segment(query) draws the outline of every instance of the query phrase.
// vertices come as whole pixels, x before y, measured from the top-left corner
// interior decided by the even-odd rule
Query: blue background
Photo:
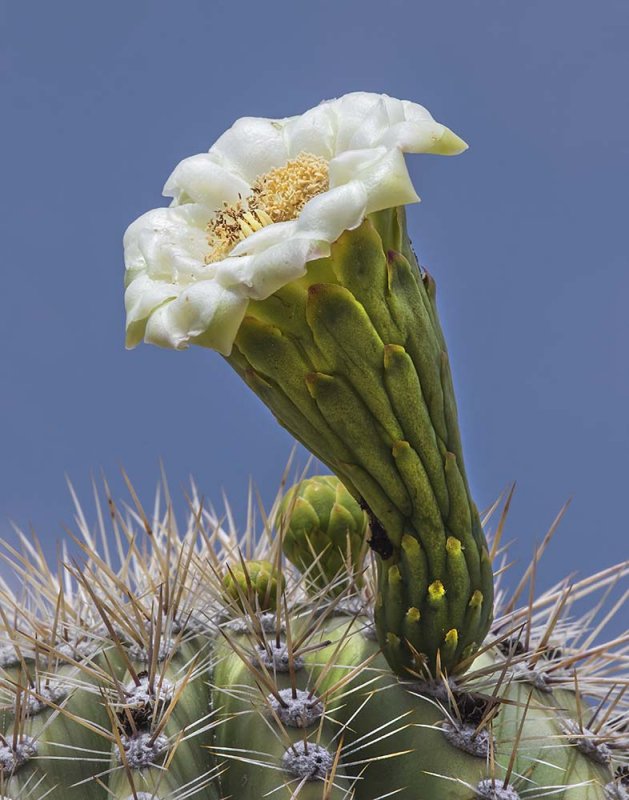
[[[192,473],[204,494],[218,502],[223,488],[241,517],[249,475],[271,501],[292,441],[217,354],[206,351],[168,352],[147,346],[124,351],[121,236],[129,221],[161,202],[161,185],[182,157],[205,150],[239,115],[286,116],[348,91],[364,88],[418,101],[470,142],[470,150],[459,158],[410,157],[410,169],[424,203],[410,210],[410,228],[420,257],[436,277],[458,393],[467,464],[479,506],[486,506],[514,479],[519,483],[507,535],[518,539],[514,554],[522,567],[565,499],[575,500],[539,576],[544,585],[571,570],[586,572],[627,556],[627,505],[629,498],[628,253],[629,103],[629,5],[626,0],[450,0],[446,3],[400,0],[241,2],[210,1],[0,2],[2,300],[0,422],[0,533],[11,536],[10,520],[39,532],[51,554],[73,512],[64,479],[66,472],[89,508],[90,475],[104,469],[118,498],[126,496],[119,466],[124,465],[144,502],[150,503],[161,460],[184,510],[183,488]]]

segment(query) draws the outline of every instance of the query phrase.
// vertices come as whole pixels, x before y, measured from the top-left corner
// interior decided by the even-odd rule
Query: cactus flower
[[[301,115],[283,119],[241,118],[207,151],[179,162],[164,186],[164,195],[172,198],[171,206],[150,210],[130,225],[124,237],[126,276],[127,345],[132,348],[141,340],[180,350],[195,342],[229,355],[250,299],[262,300],[286,284],[304,275],[307,262],[329,255],[331,245],[346,230],[356,228],[369,213],[418,201],[403,158],[403,152],[449,154],[465,150],[466,144],[419,105],[376,94],[357,92],[323,103]]]
[[[418,264],[406,230],[404,205],[418,200],[405,166],[404,152],[455,154],[465,149],[465,143],[416,104],[380,95],[356,93],[321,105],[303,115],[283,120],[242,119],[206,153],[183,161],[167,181],[165,193],[173,198],[172,206],[144,214],[126,233],[128,345],[141,339],[179,349],[193,343],[219,350],[288,430],[330,468],[367,513],[370,525],[369,545],[378,557],[379,571],[374,616],[379,643],[391,667],[401,676],[451,674],[466,669],[488,631],[492,616],[493,580],[486,542],[465,474],[448,353],[438,317],[434,280]],[[323,555],[317,563],[327,570]]]

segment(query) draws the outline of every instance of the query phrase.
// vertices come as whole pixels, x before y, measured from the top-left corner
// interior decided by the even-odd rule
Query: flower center
[[[226,257],[236,244],[263,227],[275,223],[295,219],[309,200],[329,189],[328,165],[325,159],[308,153],[301,153],[297,158],[256,178],[252,186],[252,194],[247,198],[224,206],[208,224],[208,242],[211,249],[205,261],[210,264]]]

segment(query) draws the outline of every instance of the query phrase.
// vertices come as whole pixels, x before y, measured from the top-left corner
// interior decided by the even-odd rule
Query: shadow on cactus
[[[5,548],[22,590],[2,592],[3,733],[0,742],[0,796],[6,800],[150,800],[298,798],[434,800],[628,800],[627,636],[604,642],[603,628],[623,604],[616,585],[629,574],[627,562],[580,581],[564,581],[536,596],[536,567],[555,525],[511,594],[500,586],[507,559],[500,543],[511,495],[506,498],[489,546],[485,533],[499,503],[480,519],[466,476],[446,344],[438,318],[435,281],[418,263],[408,238],[404,206],[418,200],[404,162],[404,153],[457,154],[467,146],[419,105],[381,95],[353,93],[286,120],[241,119],[206,153],[181,161],[164,187],[172,205],[146,213],[125,233],[127,344],[145,341],[179,349],[194,344],[218,350],[296,439],[329,467],[333,475],[303,478],[280,492],[257,532],[252,521],[242,537],[192,494],[187,521],[179,530],[167,489],[150,517],[137,502],[122,514],[109,496],[111,532],[99,506],[95,536],[79,510],[81,557],[51,568],[25,535],[20,549]]]

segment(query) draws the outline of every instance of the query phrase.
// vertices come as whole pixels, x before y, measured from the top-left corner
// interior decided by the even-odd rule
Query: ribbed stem
[[[282,425],[336,473],[363,504],[371,519],[371,546],[380,558],[376,622],[380,644],[391,667],[398,673],[452,671],[482,642],[491,622],[493,583],[488,554],[476,507],[471,498],[464,469],[453,388],[446,348],[436,310],[434,281],[419,270],[406,233],[403,208],[372,215],[356,230],[347,232],[334,244],[331,257],[310,263],[307,275],[262,302],[251,302],[229,361],[268,406]]]

